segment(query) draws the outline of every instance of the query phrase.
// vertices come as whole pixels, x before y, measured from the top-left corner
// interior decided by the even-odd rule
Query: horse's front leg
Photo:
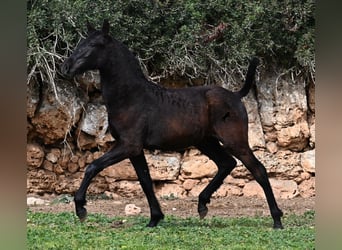
[[[109,151],[99,158],[93,161],[87,168],[85,172],[84,177],[78,190],[75,194],[74,198],[76,214],[82,223],[85,220],[87,215],[87,211],[85,207],[86,203],[86,193],[89,186],[93,178],[100,172],[107,167],[112,165],[124,159],[129,157],[129,152],[126,147],[122,144],[119,143]]]
[[[131,157],[130,160],[137,174],[139,181],[146,196],[149,204],[151,217],[149,222],[147,226],[150,227],[156,227],[160,220],[164,218],[164,214],[162,212],[159,204],[154,192],[153,188],[153,184],[149,171],[148,166],[143,152],[142,150],[141,154],[135,157]]]

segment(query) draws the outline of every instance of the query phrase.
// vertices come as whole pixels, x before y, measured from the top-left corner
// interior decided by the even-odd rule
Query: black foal
[[[264,166],[254,155],[248,144],[248,117],[241,98],[247,95],[253,83],[258,60],[255,58],[251,60],[244,85],[240,91],[232,92],[217,86],[207,86],[178,89],[167,89],[150,82],[145,78],[137,60],[126,46],[109,35],[109,21],[104,21],[102,29],[96,30],[88,24],[88,37],[77,46],[72,54],[62,65],[61,72],[66,76],[71,77],[89,70],[98,69],[101,77],[101,88],[104,101],[107,109],[110,131],[116,141],[115,146],[101,157],[93,161],[87,168],[81,185],[75,196],[76,212],[80,220],[84,220],[87,213],[85,208],[86,200],[86,191],[92,179],[103,169],[127,158],[132,162],[150,207],[151,218],[148,226],[152,227],[157,225],[164,216],[153,190],[153,186],[143,149],[179,150],[192,146],[196,147],[216,163],[218,170],[217,174],[199,196],[198,211],[201,218],[205,217],[208,211],[207,205],[210,201],[211,195],[219,188],[223,181],[236,165],[235,157],[242,161],[263,189],[274,221],[274,228],[282,228],[281,217],[283,213],[278,207]]]

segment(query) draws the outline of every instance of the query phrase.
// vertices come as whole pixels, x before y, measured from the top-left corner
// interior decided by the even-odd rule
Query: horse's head
[[[99,69],[104,61],[107,54],[105,52],[112,39],[109,35],[109,24],[106,19],[103,23],[102,30],[95,30],[88,22],[87,26],[88,30],[88,35],[86,39],[82,40],[74,50],[72,54],[64,61],[61,67],[61,73],[65,76],[70,78],[78,74],[83,73],[88,70]]]

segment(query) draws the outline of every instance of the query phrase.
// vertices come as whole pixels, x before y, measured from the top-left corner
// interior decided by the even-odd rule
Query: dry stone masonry
[[[87,165],[102,155],[116,142],[108,132],[107,114],[100,95],[99,78],[97,72],[88,72],[74,82],[58,81],[54,87],[31,79],[27,87],[27,193],[39,194],[50,193],[62,194],[67,193],[73,194],[78,188]],[[297,196],[308,197],[315,196],[315,114],[314,83],[306,83],[299,76],[295,81],[285,75],[281,76],[264,72],[260,78],[264,80],[258,83],[254,93],[250,93],[244,100],[249,118],[249,144],[266,168],[276,197],[282,199],[289,199]],[[170,152],[146,151],[146,157],[158,197],[179,198],[189,196],[197,196],[216,174],[217,170],[216,165],[198,150],[193,148],[180,153]],[[133,168],[128,159],[119,163],[104,170],[95,178],[89,189],[89,193],[98,194],[104,193],[112,197],[121,196],[128,197],[144,196]],[[238,165],[226,179],[221,187],[214,193],[214,197],[239,196],[264,196],[260,187],[245,167],[238,160]]]

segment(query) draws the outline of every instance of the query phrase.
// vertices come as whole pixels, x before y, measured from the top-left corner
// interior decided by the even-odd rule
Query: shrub
[[[104,18],[109,19],[112,28],[111,32],[117,39],[122,41],[132,50],[136,53],[143,67],[152,79],[180,78],[203,79],[208,84],[231,80],[228,76],[237,74],[243,75],[247,66],[247,59],[254,55],[261,57],[266,66],[276,65],[288,69],[294,69],[313,76],[315,63],[314,52],[315,5],[313,0],[297,1],[265,1],[211,0],[207,1],[199,0],[141,0],[93,1],[77,0],[73,1],[47,0],[29,0],[27,4],[28,14],[28,53],[27,57],[28,71],[28,80],[33,76],[40,76],[43,81],[52,82],[57,76],[58,66],[71,51],[85,33],[85,25],[87,21],[100,26]]]

